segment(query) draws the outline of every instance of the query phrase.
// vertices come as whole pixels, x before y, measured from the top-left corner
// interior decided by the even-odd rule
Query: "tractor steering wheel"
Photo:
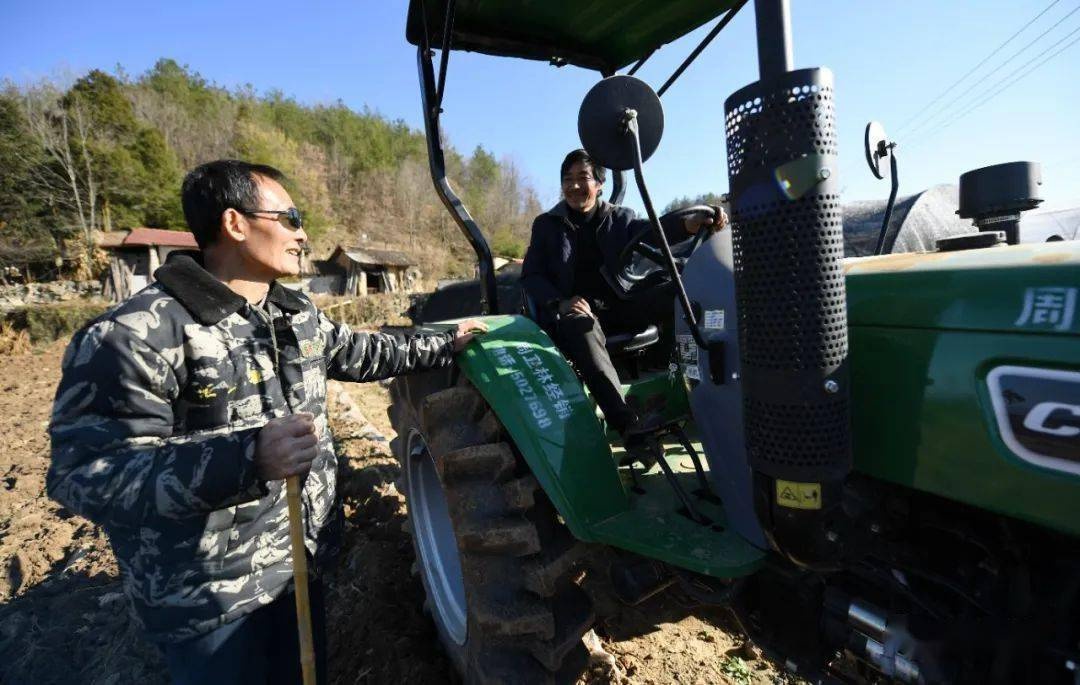
[[[660,249],[645,242],[648,237],[653,234],[654,230],[651,226],[636,234],[620,253],[618,261],[620,267],[625,267],[629,262],[634,252],[659,265],[666,263]],[[696,214],[707,214],[715,218],[716,214],[715,208],[705,205],[696,205],[671,212],[664,217],[671,217],[683,221],[687,218]],[[692,254],[712,231],[703,226],[693,237],[686,255]]]

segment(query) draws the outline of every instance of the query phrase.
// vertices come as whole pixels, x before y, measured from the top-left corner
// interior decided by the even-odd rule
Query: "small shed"
[[[109,269],[105,276],[104,295],[115,303],[123,300],[145,287],[153,281],[153,273],[165,260],[170,253],[179,250],[198,250],[194,235],[187,231],[175,231],[147,228],[137,228],[120,238],[120,232],[105,232],[97,245],[109,253]]]
[[[493,256],[493,264],[495,271],[500,271],[508,267],[519,266],[523,264],[523,259],[517,258],[510,258],[498,256]]]
[[[418,281],[419,271],[413,267],[413,262],[405,253],[398,251],[365,247],[352,247],[339,246],[325,263],[343,276],[343,289],[341,294],[359,296],[384,292],[410,292]]]

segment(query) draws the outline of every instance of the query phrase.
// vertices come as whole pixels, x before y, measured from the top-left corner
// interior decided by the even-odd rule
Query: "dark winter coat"
[[[555,207],[540,215],[533,222],[531,238],[522,269],[522,286],[536,308],[536,316],[540,325],[547,327],[554,321],[559,301],[573,296],[576,244],[575,227],[570,218],[568,204],[561,200]],[[597,239],[603,258],[605,277],[610,282],[620,271],[619,257],[626,246],[642,232],[648,232],[647,244],[655,245],[655,237],[650,230],[648,218],[638,219],[632,209],[601,201],[597,210],[602,216],[597,231]],[[670,242],[679,242],[689,237],[681,221],[662,216],[661,225]]]
[[[320,449],[302,490],[307,549],[316,560],[315,569],[335,553],[340,537],[340,508],[337,503],[335,455],[326,415],[326,380],[371,381],[452,363],[452,333],[406,336],[352,332],[347,325],[332,322],[305,297],[274,283],[264,308],[254,307],[211,275],[189,256],[178,256],[159,269],[152,284],[76,333],[66,353],[51,422],[52,461],[46,482],[49,495],[73,511],[103,526],[114,548],[125,590],[153,639],[175,641],[205,633],[269,603],[285,591],[293,576],[284,481],[264,482],[257,476],[254,458],[257,432],[271,419],[300,411],[314,414]]]

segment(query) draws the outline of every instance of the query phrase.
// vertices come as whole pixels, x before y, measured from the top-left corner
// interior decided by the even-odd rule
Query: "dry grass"
[[[376,329],[386,326],[410,326],[411,322],[405,314],[411,302],[410,295],[402,293],[381,293],[362,297],[342,296],[317,296],[313,298],[316,305],[332,320],[347,324],[358,329]]]
[[[31,347],[30,337],[26,329],[19,329],[7,321],[0,321],[0,355],[4,356],[24,354],[30,351]]]
[[[110,305],[103,301],[78,300],[67,302],[31,305],[12,310],[4,318],[3,323],[16,331],[25,332],[33,345],[47,344],[55,340],[66,339],[88,322],[106,312]]]

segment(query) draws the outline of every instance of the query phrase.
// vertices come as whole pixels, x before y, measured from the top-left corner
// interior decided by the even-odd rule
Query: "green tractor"
[[[938,242],[935,251],[845,258],[830,71],[792,68],[787,0],[754,0],[760,79],[729,96],[725,109],[731,228],[685,245],[640,246],[627,257],[632,266],[650,260],[678,293],[676,321],[608,337],[612,357],[625,363],[625,391],[643,406],[661,408],[667,421],[651,436],[647,453],[624,451],[566,359],[497,276],[482,233],[446,180],[439,124],[447,64],[452,49],[578,65],[601,73],[579,112],[581,143],[616,176],[612,202],[619,202],[630,169],[658,233],[641,166],[660,142],[662,115],[658,93],[620,70],[707,22],[717,20],[705,44],[726,26],[747,0],[485,2],[480,0],[412,0],[406,35],[416,45],[431,170],[437,192],[477,254],[479,279],[473,288],[439,290],[423,308],[421,325],[482,311],[491,330],[462,352],[457,369],[395,380],[390,411],[420,576],[440,639],[466,683],[575,682],[587,664],[583,639],[596,618],[580,570],[600,546],[611,550],[610,587],[629,604],[676,586],[700,603],[730,607],[755,644],[798,676],[817,682],[986,683],[1080,683],[1080,242],[1017,244],[1018,213],[1037,204],[1038,166],[1019,162],[971,172],[961,179],[961,216],[973,218],[977,231]],[[866,154],[875,171],[891,156],[895,191],[895,149],[869,126]]]

